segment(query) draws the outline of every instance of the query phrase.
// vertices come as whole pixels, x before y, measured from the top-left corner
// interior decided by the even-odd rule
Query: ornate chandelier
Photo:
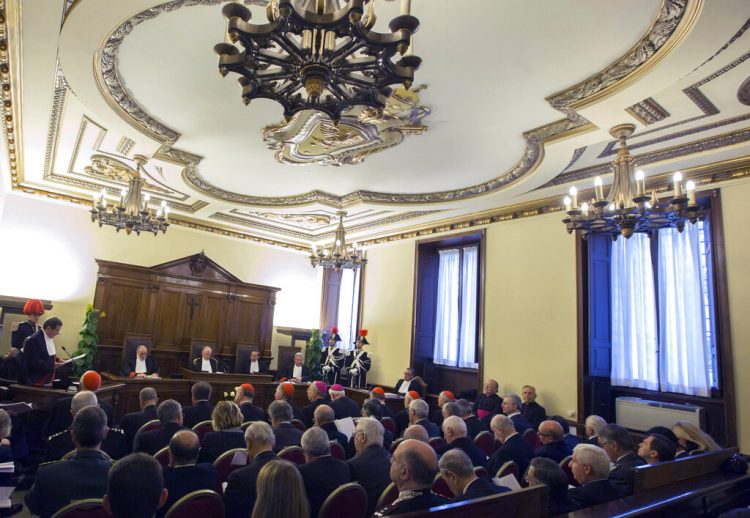
[[[411,0],[401,0],[401,15],[389,22],[391,33],[379,33],[371,30],[376,21],[374,6],[375,0],[270,0],[265,12],[269,23],[260,25],[250,24],[251,11],[240,3],[229,3],[221,10],[227,21],[228,42],[215,45],[214,50],[219,56],[219,71],[223,77],[230,71],[239,74],[238,81],[242,87],[242,97],[245,104],[256,98],[269,98],[281,104],[287,119],[300,110],[319,110],[338,122],[343,112],[352,106],[361,105],[382,109],[392,90],[390,85],[401,84],[408,90],[413,82],[414,74],[423,60],[411,54],[411,40],[419,25],[418,19],[410,14]],[[395,53],[401,54],[400,60],[393,62]],[[238,41],[245,50],[234,46]]]
[[[655,190],[647,195],[644,171],[634,172],[635,163],[626,145],[626,139],[636,130],[633,124],[622,124],[612,128],[609,133],[619,141],[616,159],[612,162],[613,178],[612,186],[606,198],[603,191],[602,178],[598,175],[594,180],[594,198],[578,205],[578,190],[574,185],[564,199],[565,209],[568,217],[563,220],[569,233],[580,229],[584,238],[591,232],[610,234],[615,241],[619,235],[629,238],[636,232],[646,233],[650,237],[661,228],[676,227],[681,233],[687,220],[693,223],[704,217],[703,209],[696,201],[694,181],[688,181],[683,189],[681,172],[676,172],[673,177],[674,187],[673,196],[667,201],[660,201]]]
[[[160,230],[164,234],[169,224],[167,220],[170,210],[164,200],[155,213],[148,207],[150,195],[142,196],[142,188],[145,183],[140,173],[146,158],[136,155],[137,171],[130,174],[129,187],[122,190],[118,203],[113,205],[108,209],[105,189],[93,196],[93,205],[90,211],[92,222],[98,222],[100,228],[105,225],[115,226],[117,233],[123,228],[129,236],[134,230],[138,236],[142,232],[151,232],[156,236]]]
[[[320,266],[324,268],[334,269],[337,273],[342,268],[346,268],[355,270],[366,266],[367,262],[363,251],[357,249],[356,243],[350,248],[346,247],[345,231],[343,225],[343,219],[346,214],[343,210],[336,213],[340,218],[339,224],[336,231],[333,246],[329,249],[318,249],[313,245],[310,257],[310,260],[313,267]]]

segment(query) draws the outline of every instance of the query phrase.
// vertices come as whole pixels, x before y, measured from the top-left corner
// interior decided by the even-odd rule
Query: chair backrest
[[[148,431],[157,430],[161,428],[161,423],[158,419],[149,421],[140,427],[136,434],[137,435]]]
[[[331,455],[335,458],[341,460],[346,460],[346,455],[344,447],[336,440],[330,441],[330,445]]]
[[[494,477],[501,478],[510,474],[513,474],[518,480],[519,476],[519,468],[518,464],[513,461],[506,461],[498,470]]]
[[[153,345],[152,336],[148,334],[124,333],[122,354],[121,363],[125,361],[126,358],[135,358],[138,345],[145,345],[151,354]]]
[[[294,427],[303,432],[307,429],[304,423],[298,419],[293,419],[292,418],[291,423]]]
[[[559,465],[568,478],[569,485],[576,487],[578,487],[580,484],[575,480],[570,464],[572,460],[572,456],[568,456],[560,461]]]
[[[381,422],[381,423],[385,429],[389,431],[393,434],[395,435],[396,433],[396,429],[397,429],[395,421],[391,418],[386,416],[387,417],[382,417]]]
[[[318,518],[339,518],[343,516],[354,518],[363,518],[367,509],[367,494],[363,488],[357,482],[352,482],[340,486],[331,493],[323,503],[318,514]]]
[[[538,436],[537,431],[531,428],[529,428],[524,431],[522,435],[523,437],[531,447],[533,450],[541,446],[541,442]]]
[[[220,495],[213,491],[204,489],[192,492],[184,496],[174,503],[165,515],[165,518],[192,518],[197,516],[208,517],[217,517],[224,516],[224,504]]]
[[[482,431],[475,437],[474,442],[477,447],[487,456],[491,456],[492,454],[494,440],[494,436],[491,432],[487,431]]]
[[[227,481],[230,474],[235,470],[245,466],[248,463],[247,452],[244,448],[235,448],[222,453],[213,463],[216,472],[217,486],[218,493],[223,494],[223,483]],[[245,456],[244,458],[245,462],[244,464],[235,464],[233,463],[235,456],[239,452],[244,452]]]
[[[376,505],[375,510],[378,510],[384,507],[392,504],[398,497],[399,491],[395,483],[391,482],[383,491],[380,496]]]
[[[247,364],[249,367],[251,351],[258,350],[260,353],[260,348],[254,344],[236,343],[234,370],[236,374],[240,372],[244,364]]]
[[[278,453],[278,457],[284,460],[289,461],[297,465],[301,465],[306,463],[306,461],[303,450],[300,446],[289,446],[284,448]]]
[[[52,518],[111,518],[111,515],[104,509],[102,499],[86,499],[75,501],[65,506],[52,515]]]
[[[485,467],[481,466],[475,466],[474,469],[475,475],[479,478],[483,478],[488,480],[491,478],[489,473]]]
[[[208,420],[197,423],[192,429],[198,437],[201,445],[203,445],[204,436],[208,433],[214,431],[213,424],[211,420]]]
[[[419,376],[414,376],[413,381],[417,383],[420,387],[422,392],[423,398],[427,398],[427,383]]]
[[[153,456],[159,463],[163,467],[169,466],[169,448],[170,447],[166,446],[155,453]]]
[[[453,499],[455,495],[453,493],[440,472],[435,477],[432,486],[432,491],[437,494],[444,497],[449,499]]]
[[[446,440],[441,437],[433,437],[429,439],[429,443],[430,445],[433,449],[437,449],[442,447],[446,445]]]

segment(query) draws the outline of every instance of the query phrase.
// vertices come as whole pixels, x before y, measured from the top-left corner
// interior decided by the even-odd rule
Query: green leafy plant
[[[319,329],[312,329],[310,339],[306,342],[305,359],[305,365],[310,369],[311,375],[311,380],[318,380],[322,378],[319,365],[320,359],[322,353],[323,345],[322,335]]]
[[[99,319],[105,317],[106,313],[94,308],[90,303],[87,307],[84,322],[79,334],[80,338],[77,349],[73,355],[74,357],[85,355],[84,357],[73,362],[73,371],[76,376],[80,376],[87,371],[93,369],[98,352],[97,346],[98,342],[97,328]]]

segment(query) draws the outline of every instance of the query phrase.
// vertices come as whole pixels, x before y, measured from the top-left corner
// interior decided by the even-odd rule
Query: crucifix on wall
[[[198,297],[194,295],[188,295],[186,298],[186,303],[190,308],[190,312],[189,319],[191,320],[193,319],[194,309],[200,305],[198,301]]]

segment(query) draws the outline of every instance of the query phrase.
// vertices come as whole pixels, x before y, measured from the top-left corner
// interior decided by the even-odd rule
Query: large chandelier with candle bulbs
[[[149,208],[150,194],[142,195],[142,189],[145,182],[140,174],[146,159],[138,154],[135,158],[138,170],[134,173],[129,169],[128,189],[122,189],[118,202],[108,205],[105,189],[94,195],[93,205],[90,211],[92,222],[97,222],[100,227],[107,225],[115,227],[117,232],[124,229],[128,235],[134,232],[138,235],[142,232],[151,232],[156,236],[160,230],[164,234],[169,226],[168,219],[170,209],[163,200],[156,210]]]
[[[413,35],[419,27],[419,20],[410,14],[411,0],[401,0],[401,15],[390,21],[390,34],[372,31],[376,21],[375,0],[269,0],[266,10],[267,24],[250,24],[251,10],[240,3],[228,3],[221,10],[227,21],[226,42],[215,45],[214,50],[219,56],[219,72],[223,76],[230,72],[238,74],[245,105],[255,98],[273,99],[282,105],[287,119],[301,110],[319,110],[338,122],[343,111],[355,105],[363,105],[382,110],[392,90],[390,85],[401,84],[408,90],[413,83],[414,75],[422,60],[411,52]]]
[[[591,232],[610,234],[615,241],[619,235],[629,238],[636,232],[647,233],[650,237],[661,228],[672,227],[682,231],[687,220],[693,223],[704,217],[704,210],[696,201],[694,181],[688,181],[683,189],[682,174],[678,172],[673,175],[674,187],[672,197],[661,201],[654,190],[649,194],[646,189],[644,171],[635,171],[635,162],[626,145],[626,139],[636,130],[633,124],[622,124],[612,128],[609,133],[619,141],[616,159],[612,162],[613,182],[608,194],[604,196],[603,183],[601,177],[594,178],[594,198],[580,203],[577,187],[573,186],[564,200],[567,217],[563,221],[568,232],[581,231],[584,238]]]
[[[331,248],[318,248],[313,245],[310,257],[311,263],[313,267],[320,266],[324,268],[334,269],[337,273],[342,268],[357,270],[366,266],[367,262],[364,251],[357,248],[356,242],[352,247],[347,247],[343,219],[346,214],[343,210],[336,213],[340,219],[334,238],[334,242]]]

